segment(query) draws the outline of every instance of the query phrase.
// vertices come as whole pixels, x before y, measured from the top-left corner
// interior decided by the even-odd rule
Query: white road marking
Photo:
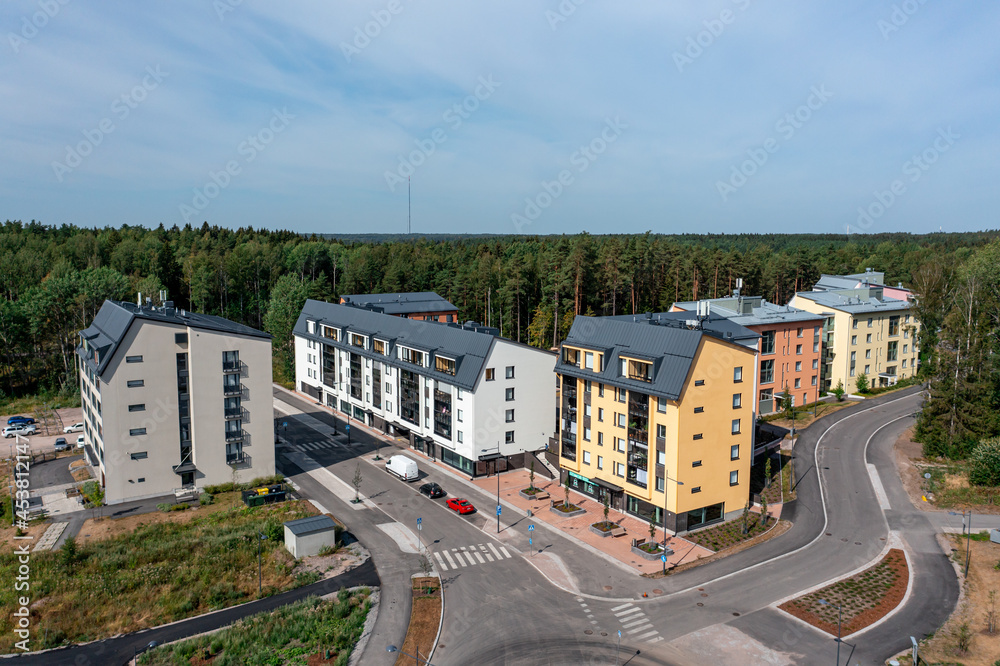
[[[492,543],[489,543],[488,546],[496,556],[497,560],[503,559],[499,552],[497,550]]]
[[[473,551],[480,564],[484,564],[486,562],[485,561],[478,551]]]
[[[508,551],[502,546],[500,546],[500,549],[503,553],[506,558],[510,558],[511,557]]]
[[[873,487],[875,493],[880,506],[883,511],[890,510],[891,506],[887,498],[887,496],[875,465],[868,463],[867,468]]]
[[[439,565],[442,569],[443,570],[447,570],[448,568],[443,559],[440,553],[435,552],[434,555],[436,560],[438,561]]]
[[[658,637],[652,639],[647,642],[651,643],[655,643],[660,641],[664,639],[663,638],[662,636],[658,636]]]
[[[467,565],[464,560],[461,553],[457,551],[453,551],[456,559],[462,567],[466,567]]]
[[[613,614],[617,617],[620,618],[633,613],[642,613],[641,609],[637,607],[632,607],[630,609]]]
[[[647,624],[646,626],[633,629],[626,631],[630,635],[635,634],[641,631],[644,631],[652,628],[652,624]]]
[[[658,634],[659,633],[655,630],[654,630],[639,636],[634,637],[638,640],[644,640]]]
[[[446,550],[447,551],[443,551],[444,558],[445,557],[448,561],[448,562],[452,569],[456,569],[457,567],[454,561],[448,551]]]
[[[493,562],[494,560],[493,556],[489,552],[484,545],[480,545],[479,547],[482,552],[486,558],[489,562]]]
[[[622,605],[621,605],[611,609],[612,613],[629,607],[633,605],[631,603],[627,603]]]
[[[632,628],[638,625],[646,624],[649,620],[644,616],[633,616],[630,618],[626,618],[630,621],[621,623],[623,628]],[[637,618],[639,619],[632,619]]]

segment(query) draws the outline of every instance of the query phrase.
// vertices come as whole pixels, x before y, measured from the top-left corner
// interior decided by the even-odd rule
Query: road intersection
[[[954,570],[934,538],[948,518],[915,509],[904,492],[892,461],[892,443],[912,422],[921,400],[919,391],[911,389],[833,414],[802,433],[795,450],[798,500],[783,510],[794,526],[784,535],[736,555],[665,578],[649,579],[636,576],[552,529],[535,530],[533,554],[527,550],[527,519],[505,506],[503,531],[496,535],[492,498],[455,473],[421,461],[421,482],[436,481],[452,494],[465,496],[484,511],[461,517],[371,464],[374,437],[355,425],[350,445],[342,434],[332,435],[333,415],[304,398],[276,389],[276,404],[288,426],[278,450],[278,467],[312,497],[337,514],[371,551],[383,583],[383,602],[363,663],[392,663],[383,645],[402,643],[409,616],[409,576],[420,570],[419,554],[406,552],[378,526],[391,523],[415,534],[417,518],[422,518],[421,540],[445,583],[446,607],[442,633],[433,660],[435,664],[568,663],[612,663],[618,648],[618,631],[622,630],[621,655],[632,663],[686,664],[749,656],[751,663],[815,663],[818,654],[833,656],[833,639],[775,609],[782,600],[866,565],[884,552],[892,531],[906,547],[915,591],[887,621],[846,639],[844,652],[852,663],[877,664],[909,644],[909,635],[921,636],[937,629],[954,607],[959,590]],[[343,489],[336,493],[315,478],[321,467],[344,481],[353,478],[359,457],[364,460],[362,492],[371,505],[356,511],[344,511]],[[485,557],[506,551],[509,557]]]

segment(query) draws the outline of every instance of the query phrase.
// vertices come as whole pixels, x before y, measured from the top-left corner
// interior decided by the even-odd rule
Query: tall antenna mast
[[[409,235],[411,232],[411,196],[410,191],[411,193],[410,182],[410,178],[408,175],[408,215],[407,234]]]

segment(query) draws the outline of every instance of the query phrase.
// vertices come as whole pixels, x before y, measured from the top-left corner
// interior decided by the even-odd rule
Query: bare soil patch
[[[413,578],[412,587],[413,600],[410,620],[405,640],[401,650],[412,655],[420,654],[425,658],[429,653],[436,637],[440,622],[441,614],[443,610],[440,579],[435,577]],[[399,666],[404,666],[410,663],[410,659],[400,654],[395,663]]]
[[[874,623],[896,608],[905,595],[909,577],[907,562],[902,550],[893,548],[878,563],[866,570],[816,591],[782,604],[780,609],[834,636],[838,635],[838,604],[843,610],[840,631],[841,636],[847,636]],[[820,604],[821,599],[834,605]]]
[[[708,556],[682,563],[666,571],[666,575],[671,575],[724,558],[765,542],[781,535],[788,531],[793,524],[788,521],[771,519],[772,526],[768,531],[753,538],[712,554]],[[641,575],[647,578],[658,578],[664,575],[662,570]]]

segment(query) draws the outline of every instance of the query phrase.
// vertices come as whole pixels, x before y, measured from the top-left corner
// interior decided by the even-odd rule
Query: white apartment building
[[[274,474],[271,335],[218,317],[177,310],[169,300],[161,307],[106,300],[90,326],[81,332],[77,352],[83,407],[87,459],[98,469],[107,504],[160,496],[232,481],[243,482]]]
[[[349,304],[337,305],[308,299],[294,328],[296,388],[316,401],[386,433],[407,437],[412,447],[474,476],[494,469],[488,461],[501,458],[500,469],[521,464],[523,452],[541,451],[555,431],[556,395],[553,376],[556,354],[499,337],[496,330],[469,322],[462,325],[403,319]]]

